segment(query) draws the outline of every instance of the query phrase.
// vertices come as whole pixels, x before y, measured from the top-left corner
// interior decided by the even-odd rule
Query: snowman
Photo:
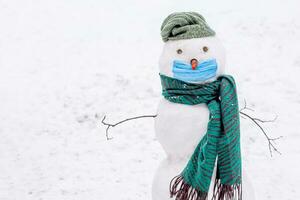
[[[162,82],[163,96],[159,104],[155,121],[155,130],[157,139],[161,144],[166,154],[166,158],[160,163],[154,178],[152,188],[152,200],[165,200],[169,199],[186,200],[226,199],[231,200],[235,199],[254,200],[254,191],[244,171],[241,170],[241,159],[239,133],[239,118],[236,92],[234,82],[231,76],[225,76],[225,50],[215,33],[208,25],[205,20],[200,14],[193,12],[178,12],[170,15],[165,19],[161,27],[161,36],[165,43],[159,61],[159,70]]]

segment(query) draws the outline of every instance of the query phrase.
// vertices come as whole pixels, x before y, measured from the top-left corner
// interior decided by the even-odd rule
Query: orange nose
[[[193,70],[195,70],[198,64],[198,60],[194,58],[192,59],[191,60],[191,65]]]

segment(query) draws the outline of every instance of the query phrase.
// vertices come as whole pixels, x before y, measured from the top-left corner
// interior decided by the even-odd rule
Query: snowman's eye
[[[183,51],[180,49],[178,49],[177,52],[177,54],[182,54]]]
[[[207,52],[208,51],[208,47],[206,46],[204,46],[203,49],[204,52]]]

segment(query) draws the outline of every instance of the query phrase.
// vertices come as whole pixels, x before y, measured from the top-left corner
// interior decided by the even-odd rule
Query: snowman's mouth
[[[195,60],[192,59],[190,64],[180,60],[175,60],[174,59],[172,73],[173,71],[173,77],[180,80],[188,82],[196,82],[205,81],[216,76],[217,68],[217,64],[216,59],[211,59],[205,60],[200,63],[195,59]]]

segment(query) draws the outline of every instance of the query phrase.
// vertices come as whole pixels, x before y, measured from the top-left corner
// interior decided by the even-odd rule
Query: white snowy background
[[[269,119],[279,115],[276,123],[264,124],[266,130],[272,137],[285,136],[276,145],[283,154],[270,157],[267,142],[261,132],[249,120],[241,119],[242,130],[243,164],[252,180],[258,200],[294,200],[300,198],[300,181],[299,168],[300,160],[300,85],[299,81],[300,67],[300,4],[298,0],[251,0],[246,1],[230,0],[225,1],[159,0],[144,1],[138,0],[48,0],[0,0],[0,200],[147,200],[151,200],[151,182],[156,168],[165,155],[154,134],[153,119],[149,118],[126,123],[110,130],[111,135],[115,139],[107,141],[105,135],[105,128],[100,122],[105,113],[111,123],[125,118],[142,114],[155,114],[158,102],[161,97],[160,84],[158,73],[158,59],[163,43],[160,37],[160,26],[163,19],[173,11],[197,11],[203,14],[222,40],[227,50],[227,62],[228,72],[236,77],[242,107],[244,98],[255,111],[252,115]]]

